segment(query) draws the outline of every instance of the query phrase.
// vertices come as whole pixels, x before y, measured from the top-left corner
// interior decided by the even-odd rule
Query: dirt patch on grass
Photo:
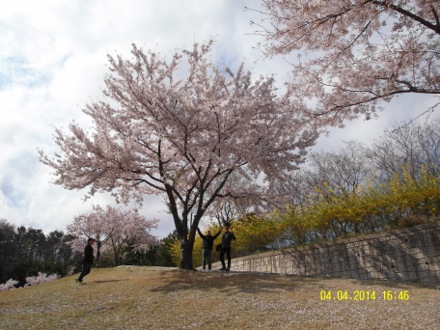
[[[78,328],[111,329],[260,329],[266,328],[279,329],[394,329],[398,328],[417,329],[433,329],[440,324],[440,286],[409,283],[318,278],[249,273],[198,272],[154,267],[119,267],[112,269],[93,269],[91,274],[85,278],[86,285],[76,285],[73,276],[29,288],[0,293],[0,329],[65,329]]]

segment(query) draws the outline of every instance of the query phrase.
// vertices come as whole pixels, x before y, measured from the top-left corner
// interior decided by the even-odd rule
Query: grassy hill
[[[153,267],[119,267],[111,269],[93,269],[91,274],[85,278],[86,285],[76,285],[72,276],[29,288],[0,293],[0,329],[122,329],[253,329],[257,328],[290,329],[435,329],[440,323],[440,285],[427,285],[408,283],[303,277],[248,273],[197,272]],[[384,300],[383,291],[393,295],[404,290],[409,300]],[[362,298],[367,290],[370,296],[375,292],[376,300],[356,300],[356,291],[361,291],[357,298]],[[321,300],[320,291],[331,292],[333,296],[328,300]]]

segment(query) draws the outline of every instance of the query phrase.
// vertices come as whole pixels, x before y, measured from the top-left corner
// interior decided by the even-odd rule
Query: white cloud
[[[105,0],[24,0],[9,2],[0,6],[0,68],[0,217],[16,225],[32,226],[47,231],[58,229],[63,230],[76,214],[90,210],[92,204],[103,204],[114,201],[107,195],[99,195],[86,202],[81,201],[86,191],[68,191],[49,183],[53,180],[50,169],[38,162],[37,147],[50,152],[56,149],[53,139],[54,127],[65,127],[72,119],[82,124],[88,124],[88,119],[80,110],[91,99],[100,98],[107,67],[107,54],[128,54],[133,42],[146,49],[158,50],[163,54],[167,54],[178,48],[191,47],[193,42],[204,42],[213,37],[216,41],[213,57],[218,64],[236,67],[242,61],[257,74],[268,74],[275,73],[278,80],[283,82],[287,78],[286,62],[281,59],[262,61],[260,52],[254,48],[258,41],[258,37],[250,35],[253,30],[249,23],[256,13],[244,10],[244,6],[258,8],[258,2],[251,0],[202,1],[198,0],[133,0],[127,1]],[[162,219],[157,233],[163,237],[173,230],[173,223],[160,197],[147,196],[142,211],[147,216]],[[334,131],[331,144],[335,145],[344,138],[351,139],[362,135],[364,139],[370,138],[379,125],[359,122],[348,125],[344,131]],[[386,112],[381,115],[384,124],[393,117]],[[367,127],[363,133],[360,127]]]
[[[98,195],[84,203],[82,199],[87,191],[68,191],[50,183],[54,179],[49,170],[38,161],[37,147],[50,152],[56,149],[53,139],[54,127],[66,127],[72,119],[85,125],[89,121],[80,109],[90,100],[100,98],[106,68],[107,54],[127,54],[133,42],[147,49],[159,50],[165,55],[177,48],[190,47],[194,41],[205,42],[212,36],[217,40],[216,55],[219,63],[234,65],[249,56],[252,40],[246,48],[245,28],[249,28],[249,21],[243,8],[246,1],[155,1],[133,0],[128,2],[101,0],[85,0],[71,1],[49,0],[35,1],[29,0],[8,3],[8,10],[0,10],[0,113],[0,146],[2,153],[0,160],[0,218],[4,218],[16,225],[32,226],[47,231],[58,229],[63,230],[75,215],[90,209],[92,204],[114,202],[109,195]],[[142,211],[146,215],[163,220],[157,232],[161,237],[172,231],[173,225],[160,197],[147,195]]]

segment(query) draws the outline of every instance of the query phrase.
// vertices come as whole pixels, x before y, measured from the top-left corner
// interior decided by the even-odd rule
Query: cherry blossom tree
[[[105,209],[98,205],[94,205],[92,211],[81,214],[75,217],[73,222],[67,228],[70,234],[76,237],[71,243],[74,248],[79,251],[83,251],[85,243],[89,237],[96,240],[97,249],[96,263],[99,265],[101,254],[105,248],[106,244],[110,242],[114,253],[116,265],[120,260],[120,251],[128,244],[136,250],[145,250],[157,243],[157,239],[148,232],[156,226],[157,220],[149,220],[139,214],[136,210],[124,211],[118,208],[108,205]]]
[[[75,216],[73,222],[67,226],[68,233],[74,236],[76,238],[71,243],[72,247],[78,251],[83,251],[88,238],[92,238],[95,239],[97,247],[97,252],[95,261],[97,265],[99,265],[101,250],[110,238],[114,230],[114,228],[108,220],[110,219],[103,216],[102,215],[106,212],[98,205],[93,206],[93,211],[88,212]]]
[[[287,180],[289,171],[295,170],[317,138],[317,132],[290,102],[291,92],[279,92],[272,77],[253,78],[250,72],[245,71],[243,63],[235,70],[217,67],[209,58],[212,41],[186,50],[177,50],[171,58],[133,46],[131,59],[109,55],[110,73],[105,79],[106,87],[104,94],[107,101],[98,101],[87,104],[83,111],[93,119],[93,130],[87,131],[72,122],[67,132],[57,128],[55,140],[62,152],[51,157],[40,151],[41,161],[55,170],[56,183],[70,189],[89,187],[91,195],[97,191],[112,191],[119,200],[126,202],[134,199],[140,202],[145,194],[163,194],[181,242],[182,257],[180,267],[192,269],[192,253],[196,231],[201,218],[217,198],[252,195],[268,200],[274,181],[283,182]],[[231,190],[227,184],[233,174],[245,177],[251,184]]]
[[[438,0],[301,0],[295,1],[273,0],[263,0],[265,16],[270,20],[270,25],[264,21],[259,26],[257,34],[264,36],[263,49],[268,56],[284,54],[287,61],[291,62],[293,67],[293,79],[291,87],[299,97],[297,101],[302,104],[312,118],[321,125],[341,124],[343,120],[363,116],[368,120],[381,106],[381,101],[389,101],[396,96],[410,93],[436,95],[440,95],[440,6]],[[296,54],[299,61],[292,60]]]
[[[156,245],[160,242],[153,236],[149,233],[150,229],[155,228],[158,220],[149,220],[139,214],[137,210],[132,210],[127,212],[123,212],[120,216],[113,217],[110,222],[114,229],[110,239],[114,257],[114,261],[117,266],[121,263],[122,254],[128,246],[135,252],[144,252]]]

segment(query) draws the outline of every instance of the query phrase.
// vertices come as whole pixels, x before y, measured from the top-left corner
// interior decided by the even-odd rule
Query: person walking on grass
[[[211,258],[214,240],[218,237],[222,230],[221,228],[218,232],[218,233],[213,236],[211,234],[210,230],[207,231],[206,235],[202,234],[199,228],[197,228],[197,230],[199,234],[203,241],[202,254],[202,267],[204,271],[206,268],[206,262],[208,265],[208,270],[211,270]]]
[[[234,234],[230,229],[230,224],[228,223],[224,225],[225,232],[222,236],[222,239],[220,251],[220,260],[222,264],[222,268],[220,270],[224,271],[228,271],[230,270],[231,262],[231,242],[236,239]],[[226,253],[226,255],[228,260],[228,265],[226,269],[224,257]]]
[[[93,264],[94,260],[94,250],[92,245],[96,242],[93,238],[89,238],[85,247],[84,251],[84,255],[82,265],[82,271],[78,278],[74,281],[79,284],[83,284],[83,278],[91,272],[91,268]]]

